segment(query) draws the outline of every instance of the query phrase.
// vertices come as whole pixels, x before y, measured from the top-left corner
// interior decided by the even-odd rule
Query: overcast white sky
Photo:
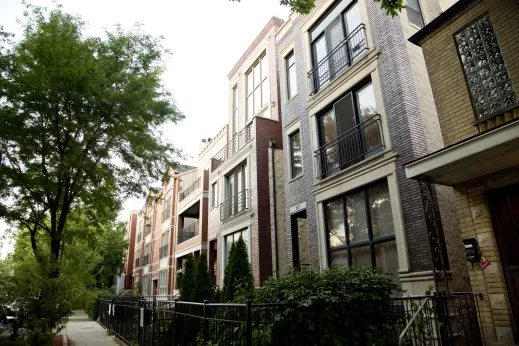
[[[279,5],[279,0],[244,0],[240,3],[222,0],[61,0],[64,11],[80,15],[88,23],[87,34],[98,36],[102,35],[105,28],[111,29],[115,23],[120,23],[123,27],[130,28],[136,22],[144,24],[144,29],[152,35],[165,37],[164,45],[172,51],[173,55],[166,63],[167,71],[164,76],[164,85],[171,91],[179,109],[186,115],[186,119],[178,125],[165,128],[164,132],[179,148],[183,148],[192,158],[184,163],[195,165],[198,144],[202,138],[211,137],[228,122],[228,87],[227,74],[259,32],[273,15],[286,19],[290,9]],[[0,25],[4,26],[5,31],[15,33],[15,38],[20,38],[21,28],[16,19],[23,19],[24,7],[19,0],[0,0]],[[119,218],[123,220],[130,210],[141,208],[143,200],[133,199],[126,201]],[[32,4],[53,7],[53,0],[27,0]],[[7,226],[0,220],[0,238]],[[5,244],[0,251],[0,259],[5,253],[7,248]]]

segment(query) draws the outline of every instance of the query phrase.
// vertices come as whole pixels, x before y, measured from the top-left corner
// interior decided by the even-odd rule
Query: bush
[[[193,294],[195,290],[195,277],[194,258],[192,254],[189,254],[186,261],[185,265],[183,269],[182,276],[180,284],[181,285],[180,290],[180,299],[183,301],[193,301]]]
[[[198,302],[202,302],[205,300],[209,300],[213,298],[214,294],[212,286],[212,281],[208,270],[207,259],[206,251],[204,250],[201,254],[196,263],[195,284],[195,288],[194,292],[192,296],[193,301]]]
[[[248,257],[247,247],[241,236],[240,236],[239,240],[232,244],[229,256],[229,261],[225,269],[223,291],[223,302],[236,302],[236,299],[242,300],[241,297],[249,297],[254,287],[254,283],[250,263]]]

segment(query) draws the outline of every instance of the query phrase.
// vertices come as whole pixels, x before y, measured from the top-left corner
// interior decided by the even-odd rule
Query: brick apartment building
[[[430,285],[444,291],[447,279],[451,291],[468,290],[468,275],[464,260],[464,251],[456,218],[453,193],[449,188],[437,187],[425,192],[419,183],[406,178],[403,164],[443,147],[443,142],[422,51],[406,40],[455,1],[406,0],[406,7],[399,16],[393,18],[380,8],[380,3],[370,0],[317,1],[309,16],[292,13],[277,35],[281,111],[283,127],[286,233],[278,232],[276,243],[281,274],[298,266],[321,270],[333,265],[375,266],[395,276],[409,295],[423,295]],[[426,216],[423,205],[433,205],[432,213]],[[438,246],[444,250],[438,254]]]
[[[435,184],[453,187],[461,236],[469,249],[476,247],[475,251],[468,253],[466,265],[469,271],[472,291],[479,295],[480,317],[487,344],[497,341],[501,344],[519,344],[519,100],[519,2],[515,0],[461,0],[411,37],[410,41],[422,47],[427,66],[445,147],[406,165],[407,177],[418,180],[427,180]]]
[[[278,92],[276,34],[284,22],[273,16],[228,74],[229,84],[229,126],[226,146],[212,156],[209,169],[210,198],[208,235],[210,264],[215,269],[215,283],[221,287],[223,283],[223,275],[232,243],[242,237],[247,244],[256,286],[273,274],[271,231],[271,210],[269,180],[269,159],[273,143],[277,143],[277,150],[282,149],[282,141]]]
[[[134,279],[133,275],[135,252],[137,223],[138,215],[138,211],[131,211],[126,222],[126,226],[124,238],[128,243],[128,248],[125,253],[124,270],[122,276],[122,290],[132,290],[134,286]]]

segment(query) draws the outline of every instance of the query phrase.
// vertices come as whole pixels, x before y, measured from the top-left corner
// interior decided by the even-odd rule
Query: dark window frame
[[[396,242],[396,231],[391,235],[382,236],[377,238],[373,238],[373,229],[372,224],[371,209],[369,205],[369,198],[368,191],[370,187],[385,181],[388,186],[387,179],[382,179],[367,184],[363,186],[325,201],[322,204],[325,226],[326,247],[327,255],[328,267],[331,267],[331,253],[335,251],[341,251],[346,250],[348,258],[348,266],[352,266],[352,254],[350,250],[356,248],[369,247],[370,253],[371,267],[376,267],[376,258],[375,245],[387,243],[394,241]],[[346,198],[348,195],[352,195],[360,191],[364,191],[365,197],[366,218],[368,227],[368,240],[360,241],[351,244],[349,238],[349,234],[347,221]],[[330,240],[328,226],[328,214],[326,210],[326,204],[340,199],[342,200],[343,206],[343,212],[345,232],[346,245],[339,246],[332,248],[330,246]]]
[[[287,100],[290,100],[298,94],[297,81],[297,74],[295,60],[295,54],[293,49],[290,53],[285,56],[285,72],[286,78],[287,96]],[[296,90],[295,94],[292,94],[292,87],[290,82],[291,70],[293,74],[294,73],[296,82],[295,89]],[[290,59],[293,58],[293,61],[291,65],[290,63]]]
[[[289,140],[290,160],[290,165],[291,179],[294,179],[303,175],[302,156],[302,149],[301,132],[299,128],[289,134]],[[294,155],[293,144],[293,140],[295,135],[299,135],[299,139],[301,155],[301,172],[297,175],[294,174]]]

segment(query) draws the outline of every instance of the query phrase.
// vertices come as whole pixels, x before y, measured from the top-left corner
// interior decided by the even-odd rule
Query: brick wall
[[[445,145],[450,145],[478,133],[478,129],[474,124],[476,118],[472,106],[466,81],[458,55],[457,49],[453,34],[488,11],[500,46],[501,51],[517,97],[519,101],[519,37],[517,33],[519,29],[519,2],[515,0],[486,0],[478,2],[463,13],[447,23],[436,32],[423,40],[421,44],[424,54],[438,112]]]

